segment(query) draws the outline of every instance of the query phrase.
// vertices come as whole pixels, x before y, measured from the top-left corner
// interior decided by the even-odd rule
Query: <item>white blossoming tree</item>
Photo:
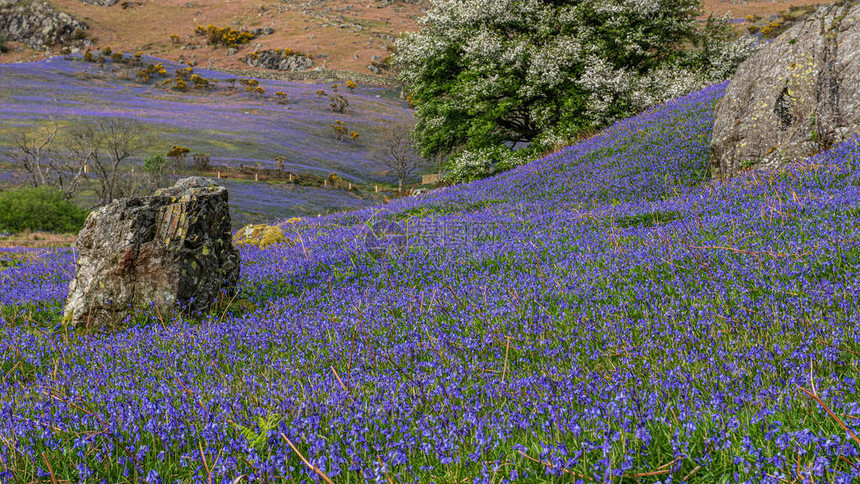
[[[427,15],[421,20],[422,30],[399,39],[395,61],[416,105],[418,121],[414,135],[424,155],[482,150],[504,144],[511,148],[523,144],[544,147],[567,142],[581,134],[665,100],[725,78],[752,51],[752,43],[733,41],[726,20],[710,19],[706,25],[696,20],[701,15],[700,0],[436,0]]]

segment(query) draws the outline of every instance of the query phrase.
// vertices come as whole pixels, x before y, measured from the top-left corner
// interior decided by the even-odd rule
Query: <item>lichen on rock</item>
[[[860,6],[856,0],[820,7],[812,16],[787,30],[741,65],[730,81],[725,96],[717,106],[712,139],[712,173],[715,178],[728,178],[747,168],[771,169],[802,160],[860,133]]]
[[[75,244],[79,255],[76,274],[70,285],[69,296],[65,307],[64,322],[70,326],[98,329],[120,326],[128,317],[154,307],[163,318],[176,313],[199,314],[207,312],[219,297],[231,298],[236,291],[239,279],[240,263],[238,251],[231,245],[231,225],[227,190],[205,178],[193,177],[178,181],[173,187],[157,191],[154,196],[118,200],[91,213]]]
[[[277,226],[261,224],[251,225],[246,226],[235,233],[233,240],[236,245],[250,245],[265,249],[270,246],[287,241],[285,235],[282,229]]]

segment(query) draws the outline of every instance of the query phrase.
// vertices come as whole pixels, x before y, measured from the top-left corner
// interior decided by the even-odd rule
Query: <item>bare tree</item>
[[[96,189],[101,205],[109,203],[115,198],[123,194],[124,188],[118,179],[122,166],[142,149],[145,143],[140,123],[134,120],[118,119],[102,119],[97,121],[81,123],[72,128],[69,132],[69,149],[80,158],[87,160],[87,164],[92,168],[96,183]]]
[[[397,177],[398,183],[398,191],[402,192],[403,182],[418,169],[428,162],[417,153],[412,136],[412,126],[405,124],[397,124],[383,135],[378,150],[375,155],[375,159]]]
[[[46,173],[48,166],[49,160],[53,155],[53,143],[59,131],[59,126],[52,121],[51,127],[46,134],[42,135],[36,131],[26,132],[19,135],[15,140],[16,158],[20,164],[28,174],[33,187],[39,187],[47,184]]]
[[[66,199],[71,199],[85,175],[86,159],[78,158],[58,151],[53,147],[61,130],[55,120],[51,119],[51,126],[44,135],[34,131],[22,134],[15,140],[18,161],[29,175],[31,184],[35,187],[51,185],[61,191]]]
[[[72,157],[60,155],[49,159],[50,176],[52,185],[61,191],[67,200],[71,199],[83,180],[86,178],[86,161]]]

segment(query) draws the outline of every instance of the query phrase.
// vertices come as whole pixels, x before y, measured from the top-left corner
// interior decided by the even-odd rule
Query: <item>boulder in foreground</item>
[[[819,8],[809,19],[794,26],[766,45],[738,68],[716,110],[712,144],[713,153],[712,172],[715,178],[728,178],[747,168],[774,169],[786,164],[802,160],[849,138],[860,131],[860,6],[856,2],[842,2]]]
[[[155,306],[165,318],[179,311],[194,314],[207,312],[218,297],[231,297],[235,293],[239,278],[240,263],[238,251],[231,244],[231,225],[227,190],[206,178],[193,177],[180,180],[173,187],[157,191],[154,196],[118,200],[91,213],[76,242],[78,257],[76,274],[70,285],[69,294],[65,309],[64,322],[72,327],[98,329],[117,327],[136,312]]]

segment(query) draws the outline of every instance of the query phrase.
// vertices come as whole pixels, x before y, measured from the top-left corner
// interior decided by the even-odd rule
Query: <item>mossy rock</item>
[[[241,229],[234,234],[233,243],[238,246],[247,245],[251,245],[264,248],[287,241],[283,230],[277,226],[262,224],[256,225],[249,225]]]

